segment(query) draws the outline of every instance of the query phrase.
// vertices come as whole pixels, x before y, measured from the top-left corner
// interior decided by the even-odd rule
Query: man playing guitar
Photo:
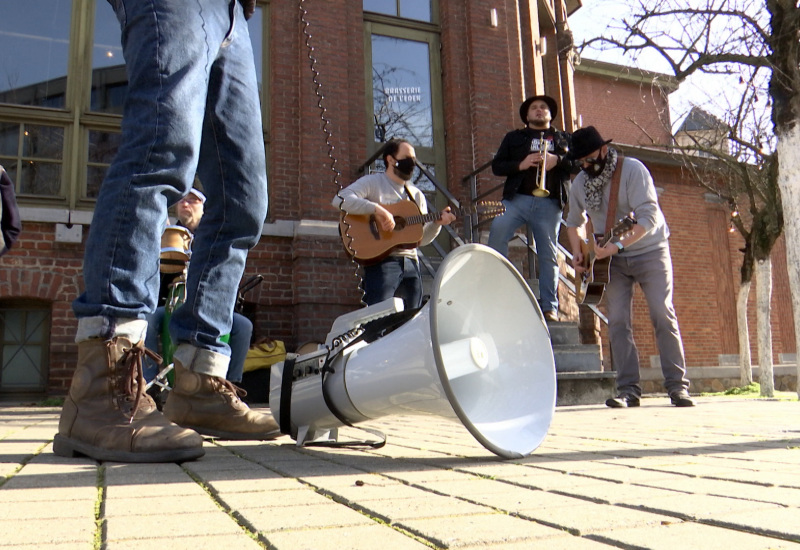
[[[395,217],[383,206],[405,200],[413,200],[422,215],[427,214],[426,200],[421,190],[410,182],[416,165],[415,150],[408,141],[399,139],[386,142],[381,154],[387,170],[383,173],[374,173],[362,177],[338,193],[333,199],[332,204],[346,213],[373,216],[382,231],[392,231],[395,227]],[[417,258],[416,245],[412,248],[396,248],[385,258],[364,268],[363,289],[365,293],[364,300],[368,306],[394,297],[402,298],[406,309],[420,308],[422,297],[422,278]],[[422,240],[417,246],[422,246],[431,243],[438,234],[442,225],[447,225],[456,219],[448,206],[441,213],[440,219],[424,224]],[[348,246],[347,235],[342,238]],[[357,247],[358,243],[351,243],[350,247]]]
[[[606,405],[613,408],[639,406],[641,394],[638,351],[634,342],[631,317],[634,284],[639,284],[647,301],[656,336],[666,388],[673,405],[681,407],[694,406],[694,401],[689,396],[683,347],[672,298],[673,288],[673,273],[668,241],[669,230],[659,204],[652,176],[642,162],[632,158],[625,158],[607,144],[612,140],[604,140],[596,129],[590,126],[576,131],[573,135],[571,155],[582,165],[582,171],[575,179],[570,190],[568,215],[566,223],[576,273],[585,270],[579,230],[590,218],[595,229],[607,226],[607,218],[617,220],[632,213],[637,223],[619,237],[610,239],[594,249],[596,261],[611,257],[609,279],[605,292],[608,313],[610,341],[616,376],[618,396],[606,401]]]

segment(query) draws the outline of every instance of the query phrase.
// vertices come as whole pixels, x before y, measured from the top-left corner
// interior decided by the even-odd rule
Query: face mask
[[[415,166],[415,160],[410,157],[409,158],[401,159],[397,160],[394,166],[395,173],[402,179],[407,181],[410,180],[413,174]]]
[[[593,178],[599,176],[603,171],[605,167],[607,159],[607,154],[606,157],[598,157],[594,159],[590,159],[586,161],[589,164],[582,168],[584,172],[586,172],[589,177]]]

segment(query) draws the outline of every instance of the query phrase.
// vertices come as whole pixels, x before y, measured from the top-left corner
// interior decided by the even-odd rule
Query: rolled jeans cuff
[[[147,321],[142,319],[132,318],[112,318],[101,316],[93,316],[79,319],[78,326],[74,342],[78,343],[92,339],[96,339],[109,340],[116,337],[123,337],[129,339],[132,343],[137,343],[145,339],[147,328]]]
[[[230,357],[219,353],[204,349],[199,348],[186,343],[180,343],[172,356],[174,360],[180,362],[183,367],[193,372],[222,378],[226,378]]]

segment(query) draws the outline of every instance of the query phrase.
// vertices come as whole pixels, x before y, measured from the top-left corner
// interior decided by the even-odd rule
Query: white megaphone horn
[[[430,300],[413,318],[377,340],[346,343],[367,322],[402,309],[402,301],[395,299],[344,315],[335,321],[324,348],[272,367],[269,402],[274,416],[281,421],[282,430],[296,439],[298,446],[336,438],[339,427],[394,414],[429,414],[459,420],[485,448],[504,458],[517,458],[529,455],[543,442],[554,414],[556,398],[556,372],[549,333],[534,295],[514,266],[499,253],[481,244],[467,244],[454,249],[443,261],[435,277]],[[326,366],[324,378],[319,370]]]

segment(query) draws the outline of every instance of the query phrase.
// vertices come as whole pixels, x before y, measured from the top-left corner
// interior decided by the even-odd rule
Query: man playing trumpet
[[[543,94],[527,98],[520,107],[520,116],[526,127],[506,133],[492,163],[492,170],[495,175],[506,177],[503,193],[504,215],[494,218],[491,225],[488,245],[504,255],[508,253],[508,242],[520,226],[527,225],[531,230],[537,251],[539,271],[539,303],[547,321],[558,321],[558,278],[557,241],[563,207],[567,200],[570,175],[574,168],[574,163],[567,158],[570,144],[570,134],[551,128],[551,122],[559,110],[554,99]]]

